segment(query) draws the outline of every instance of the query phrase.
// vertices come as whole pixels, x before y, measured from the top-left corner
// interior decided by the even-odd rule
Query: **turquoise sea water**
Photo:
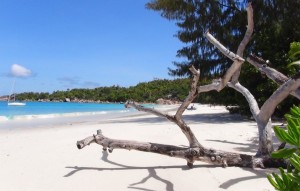
[[[98,124],[100,129],[103,124],[104,126],[107,121],[113,120],[117,120],[120,118],[134,116],[141,113],[132,108],[129,109],[125,108],[124,104],[108,104],[86,103],[55,102],[26,102],[26,106],[8,106],[6,102],[0,102],[0,131],[22,130],[26,129],[39,128],[45,128],[62,127],[71,126],[74,124],[79,124],[85,126],[93,124]],[[152,104],[146,104],[142,106],[149,107],[155,107],[158,105]]]
[[[8,106],[6,102],[0,102],[0,117],[3,119],[12,119],[26,117],[27,119],[31,117],[36,118],[42,117],[45,118],[48,116],[59,115],[70,115],[75,114],[77,115],[90,113],[94,114],[96,113],[98,114],[112,112],[125,112],[130,110],[125,108],[123,104],[114,104],[110,103],[106,104],[90,103],[83,103],[61,102],[27,102],[25,106]]]

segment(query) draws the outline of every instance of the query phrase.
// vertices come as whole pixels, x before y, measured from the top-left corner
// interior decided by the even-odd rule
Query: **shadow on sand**
[[[137,182],[129,184],[127,188],[131,189],[147,191],[153,191],[155,190],[144,188],[141,186],[150,179],[152,178],[165,184],[165,190],[168,191],[174,191],[174,184],[170,181],[159,176],[156,171],[158,169],[176,169],[189,170],[190,168],[189,167],[185,165],[169,166],[159,166],[145,167],[141,167],[129,166],[114,162],[109,160],[108,157],[108,153],[105,151],[101,152],[103,153],[101,160],[110,164],[117,166],[116,168],[104,168],[88,167],[68,166],[65,168],[73,170],[68,173],[63,177],[69,177],[81,171],[91,170],[94,171],[112,171],[135,170],[146,170],[148,171],[148,175]],[[262,178],[266,178],[266,173],[262,171],[250,169],[248,168],[241,168],[254,174],[253,176],[241,177],[242,178],[231,179],[227,181],[222,183],[219,187],[225,189],[226,189],[240,182],[248,180]],[[193,169],[194,168],[221,168],[221,167],[214,165],[205,164],[203,165],[194,165]]]
[[[233,149],[240,152],[247,152],[256,153],[258,148],[258,138],[256,139],[252,139],[250,143],[243,143],[230,141],[224,140],[216,140],[208,139],[205,141],[216,142],[220,142],[226,144],[236,145],[237,146],[233,148]]]
[[[220,113],[202,114],[195,114],[183,115],[183,118],[187,124],[192,123],[206,123],[217,124],[234,123],[239,123],[245,121],[249,121],[249,119],[238,115],[221,112]],[[156,116],[145,116],[144,118],[142,114],[139,118],[127,118],[129,119],[123,118],[119,120],[117,119],[109,122],[111,123],[157,123],[168,122],[168,120],[164,118]]]

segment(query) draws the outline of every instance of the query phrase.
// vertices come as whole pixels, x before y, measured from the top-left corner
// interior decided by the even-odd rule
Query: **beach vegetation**
[[[139,102],[148,102],[153,103],[160,98],[166,99],[170,99],[179,101],[183,101],[189,90],[189,86],[190,80],[187,78],[182,78],[180,79],[169,80],[165,79],[158,79],[148,82],[143,82],[139,83],[135,86],[127,87],[121,87],[117,85],[112,86],[108,87],[99,87],[91,89],[83,88],[79,88],[69,89],[65,91],[60,90],[52,92],[53,93],[24,92],[17,95],[17,100],[24,100],[37,101],[41,100],[54,101],[64,101],[67,97],[72,101],[79,101],[106,102],[124,102],[127,100],[135,100]]]
[[[277,151],[272,153],[271,156],[274,158],[282,158],[290,160],[289,161],[288,167],[286,171],[280,166],[279,169],[280,174],[274,173],[268,175],[267,177],[269,181],[273,186],[276,190],[285,191],[296,191],[300,190],[300,108],[296,106],[293,106],[290,111],[290,114],[286,114],[285,117],[288,123],[287,122],[286,130],[279,126],[274,126],[274,131],[276,136],[282,143],[286,144],[290,147],[280,149]]]

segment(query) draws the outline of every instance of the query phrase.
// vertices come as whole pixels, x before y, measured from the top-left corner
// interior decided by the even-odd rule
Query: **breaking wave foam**
[[[88,112],[80,112],[64,113],[46,114],[42,114],[24,115],[6,116],[0,116],[0,123],[1,121],[16,120],[24,120],[41,119],[45,119],[61,117],[76,117],[85,116],[102,115],[107,114],[112,113],[110,114],[117,113],[125,113],[130,111],[128,110],[121,110],[119,111],[106,111]]]

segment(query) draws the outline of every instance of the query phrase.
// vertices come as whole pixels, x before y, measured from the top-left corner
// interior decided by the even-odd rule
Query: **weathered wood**
[[[247,59],[246,58],[247,62],[248,62],[256,68],[262,73],[266,75],[268,78],[272,80],[279,85],[281,85],[289,80],[289,78],[280,72],[268,66],[270,64],[261,58],[254,55],[249,55]],[[299,99],[300,99],[300,88],[297,88],[297,89],[289,93],[293,96]]]
[[[252,156],[248,155],[232,153],[228,152],[218,151],[210,149],[206,149],[201,147],[191,147],[187,148],[170,145],[166,145],[162,144],[145,142],[140,142],[125,140],[121,140],[111,139],[103,136],[100,130],[98,130],[96,135],[91,136],[77,142],[77,148],[81,149],[88,145],[92,143],[96,143],[103,146],[103,149],[111,152],[115,149],[137,150],[139,151],[155,153],[183,159],[187,160],[189,163],[193,163],[195,161],[201,161],[206,162],[217,165],[228,166],[235,166],[252,167]]]
[[[171,116],[173,115],[166,114],[157,110],[153,108],[150,108],[144,107],[135,103],[136,102],[131,102],[127,101],[125,104],[125,107],[132,107],[138,110],[139,111],[141,111],[154,114],[154,115],[165,118],[178,125],[183,133],[185,135],[189,142],[190,147],[202,147],[202,146],[199,142],[194,134],[190,128],[184,121],[181,115],[183,114],[176,112],[177,115]],[[189,102],[191,100],[186,99],[186,101],[188,101]],[[182,103],[182,105],[185,105],[187,103]]]
[[[252,113],[253,118],[257,121],[259,113],[259,108],[258,104],[256,100],[249,90],[243,86],[239,83],[228,83],[228,86],[234,89],[242,94],[246,99],[249,105],[251,113]]]
[[[98,130],[96,135],[90,136],[84,139],[77,142],[78,149],[81,149],[90,144],[95,143],[103,146],[103,150],[111,152],[115,149],[135,150],[145,152],[147,152],[164,155],[177,158],[184,159],[188,162],[190,168],[195,161],[200,161],[216,165],[225,167],[230,166],[235,166],[252,168],[255,167],[265,167],[277,165],[283,162],[282,161],[274,160],[267,157],[261,158],[256,158],[250,155],[215,150],[202,147],[188,147],[190,148],[155,143],[145,142],[140,142],[128,140],[123,140],[113,139],[103,136],[101,130]]]
[[[237,60],[244,63],[245,59],[241,57],[237,54],[231,51],[227,48],[215,38],[210,34],[208,30],[207,30],[205,34],[206,38],[217,48],[224,54],[222,55],[224,55],[230,59],[234,61]]]
[[[262,121],[266,121],[270,118],[278,104],[284,100],[290,93],[298,89],[300,85],[300,79],[292,79],[294,78],[290,79],[284,83],[267,99],[262,106],[261,109],[259,116],[259,117]]]
[[[178,125],[188,140],[189,142],[190,147],[201,147],[201,145],[192,131],[182,118],[183,113],[192,102],[198,94],[197,87],[200,75],[200,71],[195,69],[194,66],[191,66],[190,70],[193,74],[193,78],[191,82],[191,89],[189,94],[184,101],[180,106],[174,116],[163,113],[153,108],[149,108],[143,107],[139,105],[134,102],[127,101],[125,104],[125,107],[133,107],[139,111],[142,111],[154,114],[154,115],[159,116],[165,118]]]
[[[197,86],[200,76],[200,70],[196,70],[193,65],[189,69],[193,75],[193,77],[191,83],[191,88],[189,94],[181,105],[178,109],[175,115],[175,118],[180,119],[178,118],[182,118],[182,115],[184,112],[192,102],[198,94],[198,91]]]
[[[245,49],[247,45],[251,39],[254,29],[253,12],[252,4],[250,3],[249,3],[246,9],[247,9],[247,21],[248,23],[246,32],[243,39],[239,45],[238,47],[237,54],[238,55],[241,57],[243,57],[243,54]],[[239,78],[241,69],[241,65],[239,65],[239,67],[234,73],[232,77],[231,83],[237,83]]]
[[[242,94],[246,99],[249,105],[251,113],[257,124],[259,137],[258,135],[259,141],[258,150],[256,154],[257,156],[261,156],[268,155],[273,151],[272,135],[272,123],[270,119],[268,120],[270,121],[265,121],[261,120],[259,116],[261,115],[260,110],[258,104],[256,100],[249,90],[243,86],[239,83],[228,83],[228,86],[234,89]]]
[[[237,83],[240,73],[241,66],[245,61],[243,57],[243,53],[246,47],[246,46],[249,42],[253,33],[254,24],[253,19],[253,11],[251,3],[249,3],[247,7],[247,12],[248,24],[246,32],[243,39],[240,44],[238,48],[237,53],[235,53],[231,51],[224,46],[215,38],[208,32],[210,31],[206,31],[205,35],[208,40],[226,56],[231,59],[233,63],[226,72],[224,76],[217,81],[215,81],[210,84],[202,86],[201,85],[198,89],[198,93],[211,91],[213,90],[220,91],[226,87],[229,81],[231,81],[231,83]]]

